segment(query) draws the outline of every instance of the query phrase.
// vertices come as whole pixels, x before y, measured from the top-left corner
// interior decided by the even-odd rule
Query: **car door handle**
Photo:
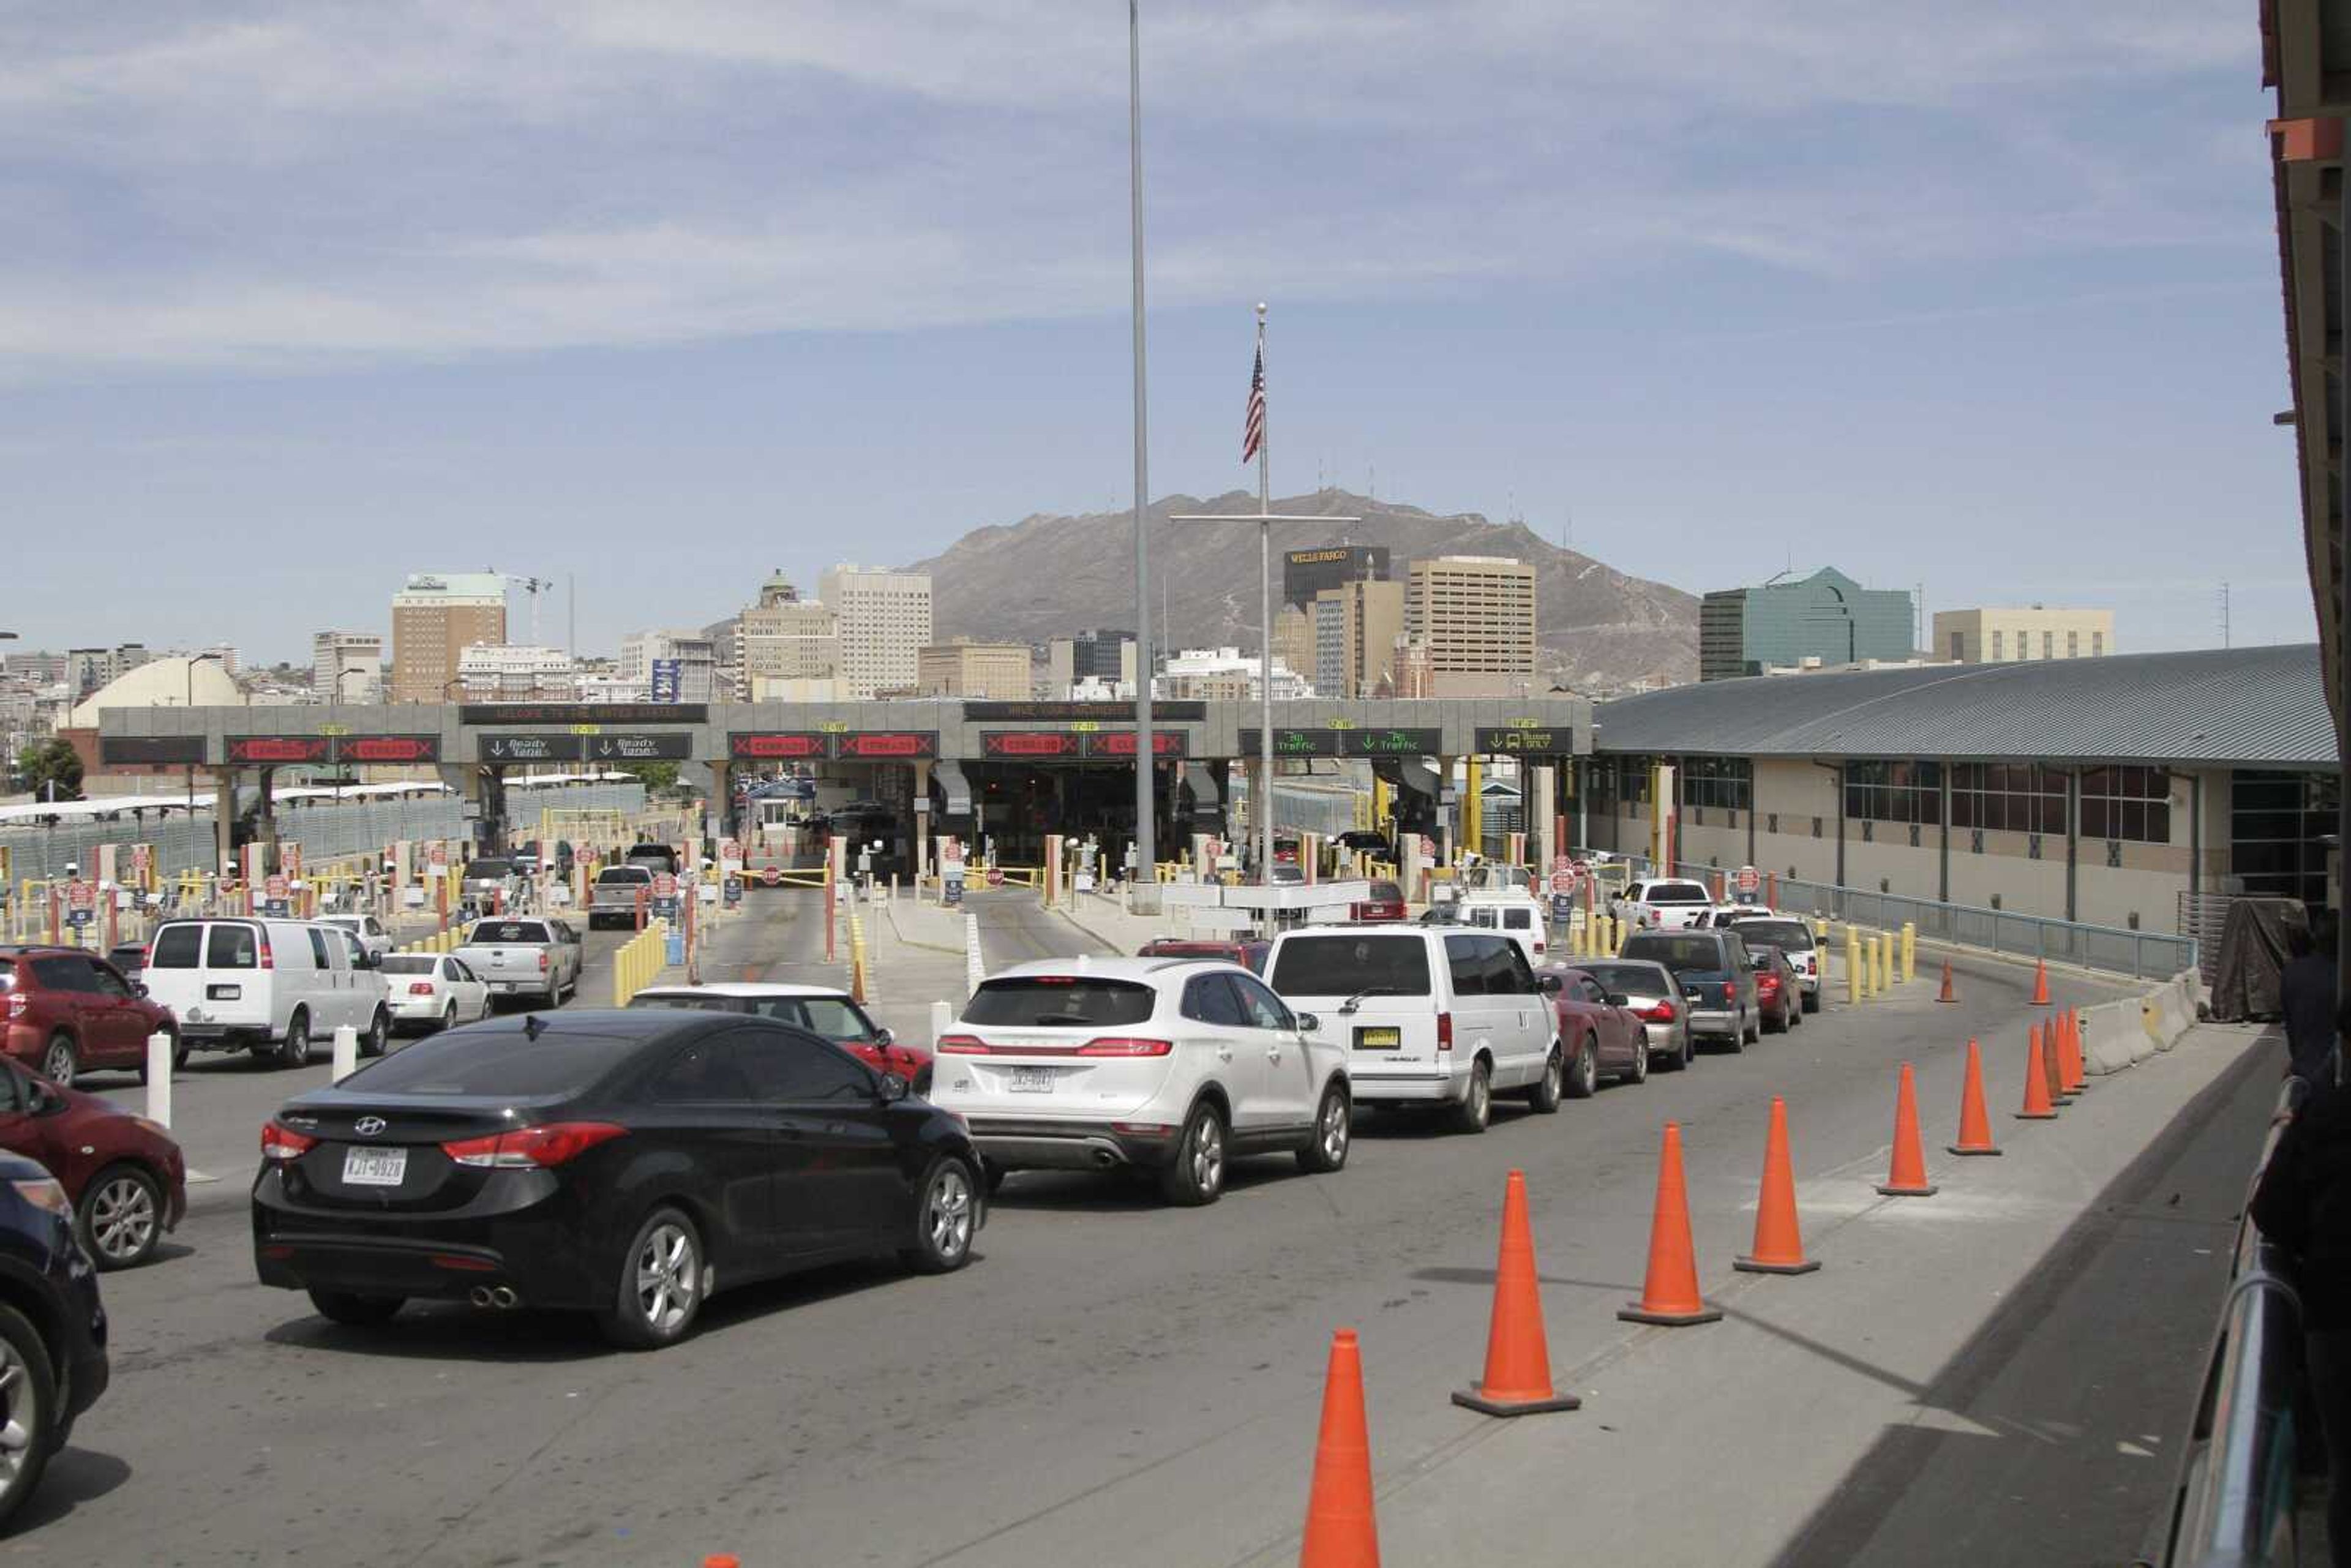
[[[1233,1054],[1230,1047],[1219,1046],[1217,1052],[1218,1059],[1222,1061],[1229,1062],[1232,1059]]]

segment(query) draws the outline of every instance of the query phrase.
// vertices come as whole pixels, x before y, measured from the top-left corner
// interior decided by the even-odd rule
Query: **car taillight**
[[[297,1159],[318,1145],[319,1140],[315,1136],[295,1131],[272,1121],[266,1124],[260,1137],[261,1153],[265,1161],[280,1162]]]
[[[409,994],[419,996],[430,996],[434,994],[434,983],[428,980],[418,980],[411,983],[408,988]]]
[[[264,970],[274,969],[274,958],[267,932],[265,927],[260,934],[258,947],[258,967]]]
[[[1760,995],[1776,995],[1781,983],[1779,977],[1774,974],[1765,974],[1758,977],[1757,983]]]
[[[987,1054],[990,1048],[977,1037],[967,1034],[941,1035],[935,1042],[935,1051],[939,1054]]]
[[[1075,1054],[1081,1057],[1106,1057],[1133,1058],[1166,1056],[1173,1051],[1173,1041],[1162,1039],[1123,1037],[1100,1037],[1079,1048]]]
[[[1661,1000],[1650,1008],[1637,1010],[1636,1016],[1647,1022],[1672,1023],[1677,1015],[1671,1000]]]
[[[456,1165],[479,1168],[555,1168],[603,1142],[624,1135],[627,1128],[606,1123],[581,1122],[549,1124],[442,1144],[442,1151]]]
[[[1726,1004],[1734,1004],[1737,998],[1735,982],[1726,981],[1723,988],[1723,998]]]
[[[1437,1016],[1437,1048],[1441,1051],[1451,1051],[1454,1046],[1453,1019],[1449,1011],[1440,1011]]]
[[[29,1008],[29,995],[20,990],[12,990],[7,997],[7,1009],[10,1017],[22,1016]]]
[[[549,955],[547,949],[541,947],[538,954],[538,968],[544,974],[549,967]]]

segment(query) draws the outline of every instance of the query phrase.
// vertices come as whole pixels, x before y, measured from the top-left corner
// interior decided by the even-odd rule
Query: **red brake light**
[[[408,990],[411,995],[430,996],[434,994],[434,984],[428,980],[419,980],[411,982]]]
[[[538,950],[538,967],[543,973],[549,969],[549,956],[548,950],[543,947]]]
[[[1671,1023],[1677,1016],[1674,1005],[1670,1000],[1661,1000],[1650,1008],[1637,1010],[1636,1016],[1648,1022]]]
[[[258,952],[258,967],[264,970],[274,969],[274,958],[266,927],[263,927],[259,933]]]
[[[1725,1003],[1735,1003],[1737,998],[1735,982],[1726,981],[1723,988]]]
[[[441,1149],[455,1164],[477,1168],[556,1168],[603,1142],[624,1135],[628,1129],[608,1123],[579,1122],[532,1126],[475,1138],[444,1143]]]
[[[1441,1051],[1451,1051],[1454,1046],[1453,1020],[1449,1011],[1441,1011],[1437,1017],[1437,1048]]]
[[[940,1035],[935,1046],[937,1054],[988,1054],[989,1047],[976,1036],[966,1034]]]
[[[266,1124],[260,1137],[260,1150],[265,1161],[280,1162],[297,1159],[318,1145],[319,1140],[315,1136],[287,1128],[273,1120]]]
[[[1106,1057],[1134,1058],[1165,1056],[1172,1052],[1173,1043],[1168,1040],[1123,1037],[1100,1037],[1078,1049],[1074,1054],[1081,1057]]]

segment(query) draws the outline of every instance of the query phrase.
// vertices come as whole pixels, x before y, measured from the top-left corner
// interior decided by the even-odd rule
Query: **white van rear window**
[[[1270,983],[1279,996],[1349,997],[1366,992],[1375,995],[1426,996],[1431,991],[1426,943],[1418,936],[1384,937],[1331,935],[1286,937],[1279,946]]]
[[[251,969],[258,967],[258,945],[256,930],[248,926],[234,925],[216,925],[210,927],[205,967],[212,969]]]
[[[192,924],[165,925],[156,935],[148,967],[153,968],[190,969],[197,967],[202,941],[203,926]]]

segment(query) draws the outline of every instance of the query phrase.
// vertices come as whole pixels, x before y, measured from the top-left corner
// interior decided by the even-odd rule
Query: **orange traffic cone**
[[[2059,1015],[2061,1084],[2064,1092],[2069,1098],[2077,1096],[2086,1089],[2086,1076],[2081,1047],[2078,1011],[2070,1009]]]
[[[1792,1275],[1815,1271],[1821,1265],[1805,1258],[1801,1242],[1783,1099],[1776,1096],[1772,1098],[1752,1254],[1735,1258],[1733,1267],[1740,1271]]]
[[[2041,1028],[2038,1024],[2029,1027],[2029,1049],[2024,1097],[2022,1109],[2015,1114],[2018,1119],[2047,1120],[2058,1117],[2051,1091]]]
[[[1915,1075],[1911,1063],[1904,1062],[1898,1082],[1896,1127],[1888,1180],[1876,1188],[1883,1196],[1924,1197],[1935,1195],[1938,1188],[1927,1179],[1915,1093]]]
[[[1968,1045],[1958,1143],[1948,1145],[1949,1152],[1960,1155],[1999,1155],[2003,1152],[1994,1144],[1988,1119],[1978,1041],[1971,1038]]]
[[[2054,1017],[2043,1029],[2044,1079],[2052,1106],[2061,1110],[2066,1103],[2059,1042],[2059,1028]]]
[[[1947,958],[1943,963],[1940,992],[1937,999],[1938,1003],[1949,1004],[1958,1002],[1954,988],[1954,977],[1951,962]]]
[[[1300,1558],[1301,1568],[1376,1568],[1379,1559],[1358,1338],[1353,1329],[1335,1331],[1329,1363],[1307,1520]]]
[[[1642,1299],[1620,1310],[1616,1316],[1626,1321],[1669,1326],[1681,1326],[1719,1321],[1722,1312],[1707,1305],[1699,1294],[1687,1200],[1678,1124],[1669,1122],[1665,1125],[1648,1261]]]
[[[1483,1379],[1472,1388],[1453,1393],[1453,1403],[1492,1416],[1510,1416],[1580,1408],[1579,1397],[1555,1394],[1551,1378],[1523,1174],[1514,1169],[1508,1176],[1488,1353]]]
[[[2030,1005],[2043,1007],[2050,1005],[2051,1000],[2045,960],[2038,960],[2036,967],[2036,977],[2034,989]]]

